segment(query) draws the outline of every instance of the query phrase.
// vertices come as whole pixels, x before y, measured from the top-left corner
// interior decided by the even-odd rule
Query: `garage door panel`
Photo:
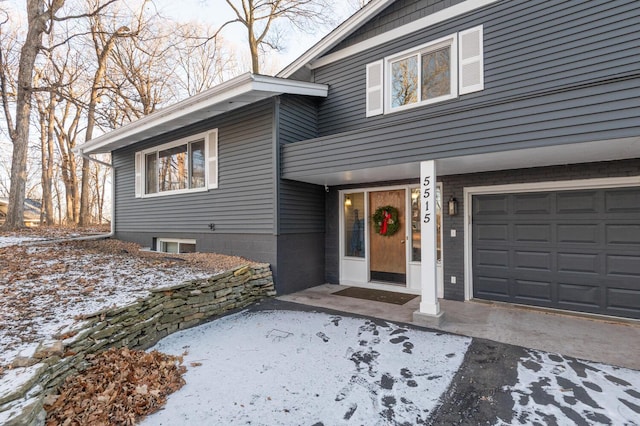
[[[474,234],[477,234],[478,241],[494,241],[507,242],[509,239],[508,225],[505,223],[501,224],[486,224],[478,226],[474,229]]]
[[[534,224],[528,223],[520,224],[516,223],[514,226],[514,240],[519,243],[527,242],[546,243],[551,243],[552,239],[552,227],[548,224]]]
[[[517,194],[513,196],[513,212],[518,215],[531,214],[542,214],[547,215],[552,213],[553,207],[553,200],[550,194],[542,193],[530,193],[526,194]]]
[[[559,244],[597,244],[601,241],[599,229],[600,225],[597,223],[577,223],[565,224],[561,223],[557,225],[557,240]]]
[[[514,262],[513,267],[517,270],[533,270],[550,272],[552,269],[552,256],[550,252],[527,251],[520,251],[516,250],[514,253]],[[525,273],[525,271],[521,271],[519,272]]]
[[[640,187],[490,195],[474,195],[472,212],[481,211],[482,215],[472,215],[472,260],[474,297],[547,307],[635,318],[640,318]],[[551,209],[543,215],[535,212],[546,210]]]
[[[473,297],[502,301],[510,301],[509,288],[509,282],[508,278],[501,278],[493,276],[483,276],[481,273],[476,279],[479,281]]]
[[[596,253],[571,253],[559,252],[557,255],[557,272],[601,275],[601,255]]]
[[[631,245],[640,246],[640,224],[611,224],[605,226],[606,240],[607,245]]]
[[[602,296],[602,288],[598,285],[590,285],[560,282],[558,285],[558,304],[566,309],[579,310],[589,308],[590,311],[599,309],[601,304]]]
[[[508,195],[490,195],[484,197],[476,203],[474,203],[474,210],[473,212],[474,216],[481,216],[486,215],[491,216],[502,215],[506,215],[508,211]]]
[[[579,214],[592,213],[597,213],[599,205],[598,200],[598,193],[595,191],[571,191],[573,192],[561,193],[549,193],[552,194],[556,194],[557,204],[556,210],[558,214],[563,215],[581,213]]]
[[[629,189],[607,190],[605,194],[605,211],[608,213],[636,213],[640,214],[640,191],[634,188],[627,188]]]
[[[477,251],[477,267],[494,267],[501,268],[505,269],[505,270],[509,268],[509,251],[505,250],[499,250],[483,249]]]
[[[514,291],[513,296],[515,302],[529,304],[530,302],[545,303],[551,303],[553,299],[553,287],[551,281],[538,281],[515,279],[513,287]]]
[[[609,287],[607,290],[607,310],[622,316],[640,319],[640,290],[636,289],[632,289]]]
[[[630,255],[606,255],[606,274],[610,276],[627,277],[640,277],[640,255],[636,256]]]

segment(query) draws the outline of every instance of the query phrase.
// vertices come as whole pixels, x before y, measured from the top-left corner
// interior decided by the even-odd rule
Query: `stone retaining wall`
[[[262,298],[275,295],[271,272],[268,263],[241,267],[206,279],[193,280],[172,286],[157,288],[151,291],[149,296],[127,306],[110,308],[86,316],[56,340],[42,342],[30,357],[22,357],[15,360],[12,366],[0,380],[0,425],[44,425],[46,414],[43,408],[47,395],[54,394],[66,377],[88,367],[86,356],[114,347],[128,347],[134,349],[148,349],[168,334],[200,324],[228,311],[244,307]]]

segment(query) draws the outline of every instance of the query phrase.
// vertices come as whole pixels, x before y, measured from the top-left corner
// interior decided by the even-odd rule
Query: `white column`
[[[422,295],[419,313],[421,317],[428,316],[432,316],[439,318],[441,314],[437,296],[437,232],[436,209],[436,166],[434,160],[422,161],[420,166],[421,210],[421,285]]]

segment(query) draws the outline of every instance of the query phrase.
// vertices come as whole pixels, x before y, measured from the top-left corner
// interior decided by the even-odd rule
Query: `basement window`
[[[191,239],[158,239],[157,242],[156,250],[160,252],[177,254],[182,253],[196,253],[196,241]]]

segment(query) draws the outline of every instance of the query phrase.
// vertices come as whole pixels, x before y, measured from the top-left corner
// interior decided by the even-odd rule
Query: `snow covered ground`
[[[507,388],[511,393],[514,400],[514,420],[511,424],[530,425],[534,424],[621,425],[640,425],[640,371],[631,370],[597,363],[580,361],[573,358],[537,351],[529,350],[530,356],[520,360],[518,367],[518,382],[513,386]],[[636,357],[640,354],[629,354]]]
[[[164,409],[140,422],[144,426],[165,426],[181,424],[287,425],[409,425],[430,424],[429,415],[450,395],[447,391],[471,344],[470,338],[414,329],[380,320],[372,320],[322,313],[282,310],[246,311],[166,337],[153,348],[173,355],[184,355],[186,386],[170,396]],[[640,372],[537,351],[529,350],[526,357],[513,360],[513,368],[518,368],[516,385],[502,387],[513,399],[511,419],[494,418],[497,425],[640,425]],[[494,367],[490,362],[481,368],[490,369]]]
[[[175,355],[185,353],[184,362],[188,369],[184,388],[170,396],[164,409],[142,421],[142,425],[215,424],[289,425],[351,425],[424,424],[461,364],[471,339],[458,336],[414,330],[380,320],[371,320],[311,312],[271,311],[249,312],[245,311],[166,337],[152,349]]]
[[[18,355],[28,356],[42,340],[50,339],[59,332],[80,319],[82,315],[90,314],[108,307],[125,305],[148,294],[148,289],[163,285],[172,285],[192,279],[208,277],[216,272],[211,269],[199,269],[175,259],[136,255],[137,247],[114,240],[81,245],[53,243],[21,245],[34,239],[11,236],[0,237],[0,367],[9,363]],[[100,246],[108,247],[110,251],[100,251]]]
[[[5,247],[22,244],[25,243],[38,241],[43,239],[38,237],[14,236],[0,236],[0,248]]]

